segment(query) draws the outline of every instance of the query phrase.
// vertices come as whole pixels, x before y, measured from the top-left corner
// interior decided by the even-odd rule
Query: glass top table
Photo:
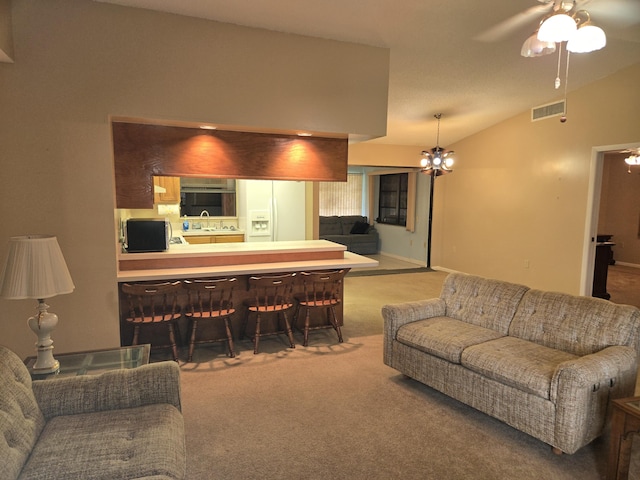
[[[149,362],[150,348],[149,344],[129,346],[110,349],[89,351],[54,355],[60,364],[59,371],[51,373],[39,373],[31,369],[36,360],[35,356],[27,357],[24,362],[30,370],[32,379],[37,380],[83,375],[95,375],[111,370],[136,368]]]

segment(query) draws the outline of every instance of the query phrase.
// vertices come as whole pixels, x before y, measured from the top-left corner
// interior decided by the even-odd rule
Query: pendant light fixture
[[[454,151],[448,151],[441,147],[439,145],[440,122],[442,114],[438,113],[433,116],[438,120],[437,127],[437,131],[436,146],[429,150],[422,151],[421,169],[421,173],[437,176],[443,175],[452,172],[452,167],[454,163]]]
[[[421,168],[421,173],[430,175],[429,194],[428,232],[427,243],[427,252],[426,267],[431,269],[431,250],[434,190],[436,177],[453,172],[452,167],[454,163],[454,151],[448,151],[439,146],[440,121],[443,114],[439,113],[434,115],[438,122],[437,129],[436,146],[429,150],[422,151]]]

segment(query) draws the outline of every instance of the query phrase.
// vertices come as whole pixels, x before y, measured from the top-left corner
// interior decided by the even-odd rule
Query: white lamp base
[[[38,312],[36,316],[29,318],[28,324],[32,331],[37,335],[38,339],[36,343],[37,357],[32,369],[36,373],[52,373],[59,370],[59,363],[53,356],[53,341],[51,338],[51,333],[55,328],[58,322],[58,318],[56,314],[50,313],[47,310],[49,306],[41,299],[39,299]]]

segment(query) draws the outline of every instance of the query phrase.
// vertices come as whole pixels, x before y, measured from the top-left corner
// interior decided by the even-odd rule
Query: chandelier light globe
[[[587,53],[602,49],[606,46],[606,37],[605,33],[601,28],[594,25],[584,25],[577,29],[567,43],[566,49],[573,53]]]
[[[445,159],[444,163],[444,167],[450,170],[453,166],[454,162],[455,162],[453,157],[451,156],[447,156]],[[451,154],[454,152],[450,152]]]
[[[575,19],[571,16],[565,13],[556,13],[543,21],[538,31],[537,38],[543,42],[556,42],[556,43],[568,41],[577,30],[577,25]]]

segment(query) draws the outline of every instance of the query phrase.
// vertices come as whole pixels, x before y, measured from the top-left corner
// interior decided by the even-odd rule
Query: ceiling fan
[[[614,26],[618,29],[624,28],[640,21],[640,2],[634,0],[538,0],[539,5],[535,5],[495,25],[476,36],[476,40],[484,42],[496,42],[501,41],[517,33],[528,35],[536,29],[541,21],[554,11],[563,10],[568,13],[575,13],[588,7],[590,15],[601,24]],[[524,30],[527,26],[530,31]]]

